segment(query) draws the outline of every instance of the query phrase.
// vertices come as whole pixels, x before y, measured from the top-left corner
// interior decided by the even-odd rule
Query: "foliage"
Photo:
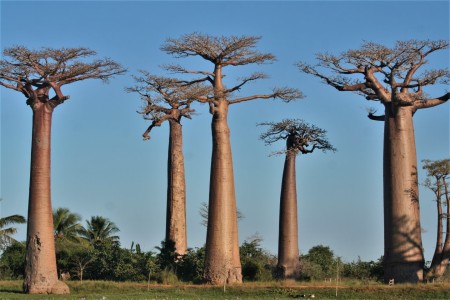
[[[115,224],[107,218],[100,216],[92,216],[90,220],[86,220],[87,226],[81,233],[81,237],[85,239],[95,246],[95,244],[110,243],[119,243],[119,236],[115,235],[119,230]]]
[[[240,248],[240,254],[242,269],[242,275],[244,280],[253,281],[269,281],[273,279],[273,275],[276,265],[276,258],[261,248],[262,239],[257,233],[243,242]]]
[[[7,279],[20,279],[23,277],[25,268],[25,254],[26,248],[24,242],[13,241],[3,252],[0,259],[0,279],[4,280]]]
[[[79,242],[80,236],[84,230],[83,226],[79,223],[81,220],[81,216],[75,213],[70,212],[69,208],[58,208],[55,210],[53,210],[53,216],[54,234],[56,240],[62,240],[66,239],[73,242]]]
[[[327,246],[319,245],[311,248],[306,255],[301,256],[301,261],[303,264],[304,269],[302,271],[303,276],[307,279],[320,279],[333,277],[335,274],[336,259],[332,250]]]
[[[2,218],[0,218],[0,250],[3,250],[13,242],[18,242],[11,236],[17,232],[17,230],[15,227],[11,227],[5,228],[5,226],[17,224],[21,224],[26,223],[26,219],[23,216],[19,215],[13,215]]]
[[[203,281],[203,274],[205,255],[205,246],[200,248],[188,249],[187,253],[182,256],[179,262],[177,269],[177,273],[180,279],[185,282],[202,283]]]

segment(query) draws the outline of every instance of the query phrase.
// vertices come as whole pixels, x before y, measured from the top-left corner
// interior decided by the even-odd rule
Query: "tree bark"
[[[66,284],[59,281],[57,273],[52,210],[51,201],[51,183],[50,179],[51,161],[51,126],[53,109],[47,104],[39,103],[34,105],[33,110],[33,122],[31,156],[29,199],[26,252],[25,276],[23,285],[25,293],[36,294],[68,294],[69,290]]]
[[[431,264],[430,268],[427,274],[427,278],[434,278],[439,277],[443,252],[443,215],[441,199],[440,192],[440,187],[439,178],[437,178],[437,209],[438,215],[436,245]]]
[[[216,105],[212,120],[212,139],[213,145],[212,149],[209,202],[205,266],[204,276],[207,282],[218,285],[242,282],[241,267],[239,255],[239,247],[237,221],[237,216],[233,169],[232,156],[230,140],[230,131],[227,123],[228,107],[226,100],[222,100]]]
[[[168,179],[167,202],[166,235],[166,240],[174,241],[176,253],[183,255],[187,252],[186,215],[186,201],[184,157],[182,147],[182,125],[178,122],[174,120],[170,120],[170,132],[168,152]]]
[[[445,199],[446,197],[446,235],[444,243],[441,257],[440,266],[437,273],[437,277],[443,277],[447,269],[449,263],[450,257],[450,201],[449,194],[448,185],[445,178],[443,178],[444,194]]]
[[[384,214],[385,248],[384,253],[385,281],[392,279],[399,283],[404,282],[414,283],[422,281],[424,260],[422,247],[418,191],[417,170],[417,164],[412,107],[393,107],[392,103],[385,104],[384,163],[383,177],[384,181]]]
[[[280,201],[279,228],[278,261],[277,267],[279,276],[284,279],[294,278],[294,279],[298,277],[300,268],[299,259],[298,232],[297,203],[296,180],[296,153],[289,151],[286,155],[283,173]],[[287,142],[289,144],[289,138]],[[287,147],[289,150],[289,145]]]

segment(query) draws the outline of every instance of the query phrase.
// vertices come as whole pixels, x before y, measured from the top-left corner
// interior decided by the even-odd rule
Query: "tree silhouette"
[[[62,86],[87,79],[99,79],[106,81],[111,77],[125,71],[119,64],[109,59],[98,59],[91,62],[86,61],[97,53],[87,48],[43,48],[39,50],[31,50],[23,46],[16,46],[3,50],[3,57],[0,61],[0,85],[19,92],[23,94],[33,113],[29,199],[28,212],[27,245],[26,264],[24,282],[24,292],[32,294],[47,294],[52,293],[61,294],[70,293],[66,284],[59,282],[57,276],[51,201],[50,176],[50,162],[52,114],[55,108],[70,98],[62,92]]]
[[[213,92],[211,96],[207,95],[198,99],[209,104],[209,110],[212,116],[212,137],[213,145],[211,163],[209,207],[206,248],[205,270],[204,274],[206,281],[214,284],[237,283],[242,282],[242,276],[239,249],[236,206],[232,157],[230,139],[230,131],[228,125],[228,112],[230,105],[258,99],[273,99],[278,98],[287,102],[302,97],[297,89],[283,88],[277,88],[268,94],[258,94],[236,98],[234,94],[241,90],[247,83],[267,77],[262,73],[256,73],[240,79],[237,84],[231,87],[226,87],[223,81],[225,75],[223,71],[225,67],[268,63],[274,61],[275,57],[271,54],[258,53],[254,48],[260,38],[252,36],[229,36],[213,36],[197,33],[190,33],[178,39],[167,39],[161,50],[177,58],[198,57],[212,64],[212,68],[208,70],[189,70],[179,65],[169,65],[164,67],[168,70],[177,73],[201,76],[196,82],[207,82],[212,85]]]
[[[278,261],[277,267],[278,271],[278,276],[284,279],[293,278],[298,278],[300,274],[299,252],[298,239],[297,195],[296,182],[296,156],[299,154],[306,154],[314,152],[315,150],[330,151],[337,151],[328,141],[326,137],[326,131],[299,119],[285,119],[280,122],[270,122],[260,123],[260,125],[269,127],[266,132],[261,134],[260,139],[264,141],[266,145],[270,145],[281,140],[286,141],[286,146],[284,150],[274,152],[274,154],[284,154],[285,156],[280,201],[279,226]]]
[[[373,42],[364,42],[360,49],[349,50],[339,55],[320,53],[316,56],[318,64],[312,65],[301,62],[297,65],[302,72],[315,76],[339,91],[355,92],[368,100],[380,103],[384,108],[384,115],[376,115],[374,110],[369,111],[369,118],[373,120],[384,121],[383,181],[384,191],[384,225],[385,247],[384,255],[385,281],[393,279],[397,282],[417,282],[423,279],[424,256],[423,257],[418,196],[417,163],[413,119],[414,114],[421,109],[433,107],[445,103],[450,97],[448,92],[439,97],[428,97],[423,88],[441,83],[448,84],[450,76],[449,69],[428,69],[420,72],[428,62],[426,58],[438,51],[448,49],[450,43],[446,40],[432,41],[428,40],[424,41],[410,40],[396,42],[395,46],[391,48]],[[399,225],[404,228],[395,228]]]
[[[141,76],[133,76],[138,85],[126,89],[130,92],[137,92],[146,105],[138,112],[151,122],[151,124],[143,135],[145,141],[150,139],[149,134],[154,127],[160,126],[167,121],[170,126],[168,154],[168,171],[167,198],[166,235],[165,240],[174,242],[176,252],[181,255],[185,254],[187,250],[186,217],[186,194],[185,177],[184,158],[182,146],[183,145],[181,118],[186,118],[190,119],[195,111],[191,107],[191,103],[200,97],[208,94],[210,89],[198,83],[185,83],[177,79],[152,75],[145,71],[140,71]]]

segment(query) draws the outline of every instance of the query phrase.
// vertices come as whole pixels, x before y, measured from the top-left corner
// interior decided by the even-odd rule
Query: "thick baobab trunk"
[[[420,220],[417,173],[417,163],[412,110],[411,107],[400,107],[393,109],[387,103],[385,117],[384,166],[384,209],[385,243],[384,259],[385,275],[385,281],[393,279],[397,282],[407,282],[414,283],[422,281],[424,261],[422,246]]]
[[[174,120],[170,120],[170,132],[168,154],[168,179],[167,202],[166,235],[166,241],[170,240],[170,241],[174,242],[176,253],[181,255],[185,254],[187,249],[186,228],[186,207],[185,176],[184,159],[182,147],[182,125],[178,122]]]
[[[58,280],[53,229],[53,222],[51,200],[50,175],[51,133],[52,108],[44,104],[40,103],[33,108],[33,123],[30,178],[26,254],[25,276],[23,285],[25,293],[36,294],[64,294],[69,293],[68,286]]]
[[[298,235],[297,203],[296,180],[296,173],[295,169],[296,153],[292,152],[287,152],[284,166],[280,202],[279,229],[278,260],[277,268],[279,277],[286,279],[299,277],[299,258]]]
[[[207,282],[218,285],[242,282],[241,267],[239,255],[239,249],[235,192],[232,157],[230,141],[230,132],[227,121],[228,104],[223,100],[216,108],[212,121],[212,131],[213,143],[211,167],[209,204],[206,249],[205,268],[204,275]]]

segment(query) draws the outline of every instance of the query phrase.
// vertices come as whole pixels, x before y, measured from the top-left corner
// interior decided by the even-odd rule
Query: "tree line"
[[[205,255],[205,247],[195,248],[188,248],[182,256],[177,253],[173,242],[162,240],[161,245],[150,251],[143,251],[138,243],[132,243],[127,249],[120,244],[120,238],[115,234],[120,230],[114,223],[107,218],[100,216],[93,216],[86,222],[86,226],[80,225],[81,217],[66,208],[59,208],[53,211],[54,229],[54,235],[56,250],[56,261],[58,276],[61,280],[105,280],[142,282],[149,281],[170,284],[181,282],[198,283],[204,283],[203,274]],[[328,246],[318,245],[310,249],[307,254],[297,257],[301,271],[298,278],[302,280],[329,280],[336,277],[336,268],[340,268],[340,276],[350,279],[367,280],[382,280],[382,258],[377,261],[364,262],[359,259],[353,262],[342,262]],[[277,264],[277,257],[262,248],[261,243],[263,239],[259,234],[255,234],[244,241],[240,246],[240,259],[242,263],[242,272],[243,280],[250,281],[269,281],[279,279]],[[4,245],[0,259],[0,279],[22,279],[24,275],[26,246],[24,242],[20,242],[10,238],[8,243]],[[23,219],[17,219],[18,223],[22,223]]]
[[[305,97],[297,88],[275,87],[270,92],[243,96],[235,96],[246,84],[268,77],[260,71],[240,78],[234,85],[226,86],[223,81],[226,68],[275,62],[275,56],[270,53],[260,53],[255,49],[260,37],[248,36],[214,36],[198,33],[191,33],[180,37],[167,39],[159,49],[177,59],[199,57],[210,64],[210,69],[190,70],[179,64],[163,65],[164,71],[179,74],[180,78],[160,77],[143,70],[135,77],[136,85],[126,89],[130,92],[137,93],[146,105],[140,113],[151,122],[144,135],[147,140],[151,130],[166,121],[170,124],[168,160],[167,218],[165,244],[172,244],[179,255],[186,253],[185,194],[184,161],[182,149],[181,118],[191,118],[194,111],[189,105],[194,101],[208,105],[211,116],[212,151],[208,211],[208,218],[203,279],[212,284],[242,283],[242,267],[238,238],[237,216],[228,114],[229,108],[236,104],[259,99],[278,99],[287,103]],[[418,187],[413,116],[419,110],[443,104],[450,98],[450,93],[430,98],[424,91],[425,87],[441,83],[448,83],[450,77],[448,68],[418,72],[427,62],[428,55],[449,48],[449,41],[410,41],[398,41],[392,48],[370,42],[364,42],[360,49],[350,50],[341,54],[317,53],[317,64],[302,62],[296,64],[301,72],[314,76],[337,90],[354,92],[383,106],[384,114],[376,116],[374,110],[369,111],[368,118],[385,123],[383,161],[385,251],[383,261],[385,282],[393,279],[397,282],[418,282],[423,280],[424,260],[421,236]],[[86,60],[97,53],[85,48],[31,50],[21,46],[4,49],[4,58],[0,62],[0,85],[22,93],[33,112],[33,127],[31,157],[29,207],[27,234],[24,291],[28,293],[69,293],[68,288],[57,276],[50,189],[50,145],[52,113],[56,107],[70,98],[61,91],[63,85],[88,79],[99,79],[106,81],[116,75],[124,74],[127,70],[111,59]],[[295,176],[295,156],[319,150],[336,150],[326,139],[324,130],[299,120],[283,120],[279,122],[265,122],[270,129],[260,137],[269,144],[286,139],[286,148],[282,153],[286,156],[280,200],[280,225],[278,263],[277,267],[280,278],[295,278],[299,277]]]

